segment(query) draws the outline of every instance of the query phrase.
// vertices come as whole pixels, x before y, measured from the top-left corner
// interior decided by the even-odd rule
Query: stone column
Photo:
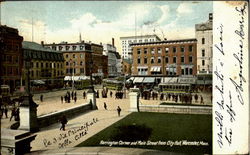
[[[96,92],[91,89],[89,91],[88,89],[87,96],[87,103],[90,103],[92,108],[92,110],[97,109],[96,102]]]
[[[39,129],[37,121],[37,106],[38,106],[33,100],[31,95],[26,95],[28,96],[24,96],[24,100],[20,106],[20,125],[19,130],[24,130],[32,132],[38,131]]]
[[[135,112],[139,112],[139,89],[137,88],[130,88],[129,96],[130,104],[130,111]]]

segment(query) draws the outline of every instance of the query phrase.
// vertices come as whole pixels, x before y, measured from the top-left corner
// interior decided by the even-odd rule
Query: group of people
[[[11,110],[10,122],[11,121],[13,117],[15,121],[19,121],[20,119],[20,112],[18,107],[16,108],[17,107],[13,107]],[[1,106],[1,108],[0,117],[2,118],[4,114],[6,119],[7,117],[8,119],[8,107],[6,106]]]
[[[203,96],[202,95],[186,93],[185,94],[183,93],[176,94],[172,93],[160,93],[160,97],[159,98],[162,102],[162,100],[171,101],[171,100],[177,103],[177,102],[186,103],[192,103],[193,99],[195,100],[195,103],[198,103],[198,99],[200,104],[204,104]],[[141,93],[141,98],[146,100],[150,100],[152,98],[154,100],[158,100],[158,93],[153,91],[145,91]],[[211,99],[212,101],[212,96]]]
[[[74,100],[75,104],[77,101],[77,95],[76,91],[72,91],[71,94],[68,90],[67,93],[63,96],[61,96],[61,103],[65,102],[66,103],[70,103],[71,100]]]

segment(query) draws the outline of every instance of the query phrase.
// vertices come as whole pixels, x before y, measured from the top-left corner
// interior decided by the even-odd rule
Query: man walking
[[[65,130],[65,126],[67,123],[68,122],[65,115],[63,115],[59,121],[60,121],[61,125],[60,130],[66,131]]]
[[[107,106],[105,102],[104,103],[104,109],[107,110]]]
[[[118,114],[119,118],[120,116],[121,108],[118,106],[117,110]]]

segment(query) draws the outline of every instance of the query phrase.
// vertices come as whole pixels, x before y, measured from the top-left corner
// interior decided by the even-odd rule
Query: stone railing
[[[212,107],[200,106],[191,106],[173,105],[140,105],[140,111],[143,112],[155,112],[168,113],[172,113],[189,114],[212,114]]]
[[[91,110],[92,107],[91,104],[83,104],[85,105],[81,105],[67,109],[63,110],[48,114],[40,116],[37,117],[37,121],[38,121],[39,128],[42,128],[58,122],[59,119],[64,115],[67,117],[65,118],[70,118],[75,116],[79,116],[77,115],[82,114],[90,110]]]

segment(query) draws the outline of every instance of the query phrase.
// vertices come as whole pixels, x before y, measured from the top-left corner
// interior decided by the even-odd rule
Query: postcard
[[[177,154],[248,154],[250,137],[249,122],[249,62],[248,17],[249,3],[245,1],[0,1],[0,78],[1,154],[61,154]]]

